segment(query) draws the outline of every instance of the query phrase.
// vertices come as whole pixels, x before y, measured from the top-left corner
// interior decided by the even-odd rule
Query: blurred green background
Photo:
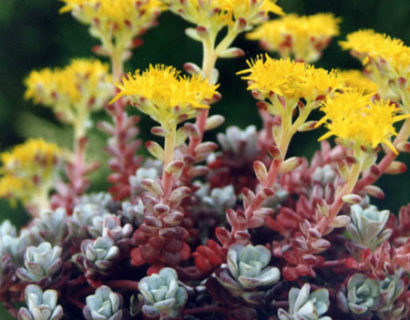
[[[51,66],[64,66],[74,57],[91,57],[90,47],[98,42],[90,37],[86,26],[81,25],[68,14],[61,15],[57,12],[61,6],[61,2],[54,0],[0,0],[0,151],[7,149],[29,137],[41,137],[69,148],[71,144],[71,129],[57,123],[49,110],[33,104],[23,99],[24,89],[23,80],[31,70]],[[317,65],[326,68],[360,68],[360,64],[337,46],[337,40],[345,38],[346,34],[361,28],[371,28],[401,39],[408,45],[410,38],[410,27],[408,20],[410,13],[410,0],[279,0],[278,3],[287,13],[312,14],[319,12],[331,12],[342,18],[341,34],[324,53],[324,57]],[[184,29],[189,25],[170,13],[164,13],[159,19],[159,26],[150,31],[143,37],[145,44],[136,50],[132,58],[126,65],[126,71],[147,67],[149,63],[164,63],[181,69],[183,64],[188,61],[200,64],[201,58],[201,45],[184,36]],[[219,61],[217,67],[220,71],[220,90],[224,99],[213,107],[212,112],[224,115],[227,119],[225,126],[234,124],[243,127],[252,124],[260,125],[254,101],[246,90],[245,83],[234,74],[245,67],[246,58],[254,56],[261,51],[255,42],[246,41],[241,35],[235,44],[246,51],[245,58]],[[408,201],[410,183],[409,173],[399,176],[385,176],[378,183],[386,191],[386,201],[376,203],[383,209],[387,208],[395,212]],[[302,155],[310,157],[318,146],[317,139],[321,133],[316,131],[312,133],[297,136],[289,153],[295,155]],[[0,200],[0,219],[10,219],[20,226],[27,221],[27,217],[21,207],[10,207],[7,201]],[[97,130],[91,130],[89,155],[105,164],[106,160],[103,150],[106,137]],[[105,166],[99,173],[93,176],[93,190],[105,190],[107,170]],[[142,116],[140,137],[144,140],[149,139],[149,129],[152,123],[148,118]],[[400,159],[409,164],[410,156],[401,154]],[[0,319],[9,319],[0,308]],[[101,112],[95,119],[106,118],[105,114]]]

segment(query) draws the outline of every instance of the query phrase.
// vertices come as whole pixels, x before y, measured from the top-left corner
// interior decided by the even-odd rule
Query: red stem
[[[123,289],[127,289],[133,291],[139,291],[138,287],[138,283],[137,281],[127,280],[114,280],[106,282],[104,284],[112,288]]]
[[[395,154],[390,150],[383,158],[377,166],[378,171],[379,175],[368,174],[358,181],[355,188],[355,192],[358,192],[368,185],[373,184],[386,170],[392,162],[396,159],[397,155]]]
[[[326,261],[321,265],[317,266],[317,268],[329,268],[343,266],[345,263],[346,259],[338,259],[340,260]]]
[[[283,307],[287,307],[289,306],[289,302],[287,301],[275,301],[273,304],[274,307],[279,308]]]
[[[224,307],[218,306],[203,306],[205,307],[201,307],[189,309],[183,311],[183,315],[191,315],[199,313],[206,313],[215,312],[226,313],[227,311],[228,310]]]
[[[196,125],[199,131],[199,137],[190,141],[189,149],[189,153],[194,155],[194,151],[197,145],[200,144],[203,139],[204,134],[206,125],[206,121],[208,117],[209,111],[209,109],[205,109],[201,111],[201,113],[197,116],[196,121]]]
[[[86,305],[82,302],[73,297],[68,296],[67,298],[69,302],[70,302],[74,305],[80,309],[83,309],[85,306]]]

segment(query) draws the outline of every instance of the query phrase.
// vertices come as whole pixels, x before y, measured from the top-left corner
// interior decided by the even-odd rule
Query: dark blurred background
[[[80,24],[68,14],[61,15],[58,13],[61,3],[55,0],[0,0],[0,151],[7,149],[29,137],[41,137],[69,148],[72,144],[70,128],[58,124],[49,110],[24,100],[24,89],[23,80],[31,70],[47,67],[64,66],[74,57],[92,57],[90,47],[98,42],[89,36],[86,26]],[[336,41],[345,38],[346,34],[361,28],[371,28],[401,39],[408,45],[410,38],[410,0],[278,0],[286,13],[311,14],[322,12],[331,12],[342,18],[341,33],[324,53],[323,59],[316,64],[325,68],[360,68],[360,64],[347,53],[340,50]],[[200,44],[184,36],[184,29],[189,25],[178,17],[170,13],[164,13],[159,19],[159,26],[149,31],[143,38],[145,45],[135,50],[133,57],[126,65],[126,71],[147,67],[149,63],[164,63],[181,69],[183,64],[188,61],[200,64],[202,51]],[[251,124],[260,125],[254,101],[246,90],[245,83],[234,73],[246,67],[245,60],[254,56],[261,51],[255,42],[246,41],[242,35],[234,45],[245,49],[247,54],[245,58],[219,61],[217,67],[220,71],[220,90],[224,99],[212,108],[212,112],[226,116],[226,123],[223,129],[228,125],[236,125],[243,128]],[[382,209],[389,209],[395,213],[408,201],[410,183],[409,172],[400,176],[385,176],[378,183],[386,191],[386,201],[376,203]],[[311,157],[318,144],[319,131],[297,136],[290,150],[290,154]],[[21,207],[10,207],[7,201],[0,200],[0,220],[10,219],[19,226],[27,221],[27,217]],[[103,150],[106,136],[96,130],[91,130],[89,155],[105,164],[106,160]],[[93,176],[93,191],[104,190],[106,183],[107,168],[103,166],[103,170]],[[149,129],[152,123],[147,117],[142,117],[140,137],[144,140],[149,139]],[[401,154],[400,159],[409,164],[410,156]],[[0,319],[5,320],[10,318],[0,309]],[[101,112],[94,119],[106,118],[105,113]]]

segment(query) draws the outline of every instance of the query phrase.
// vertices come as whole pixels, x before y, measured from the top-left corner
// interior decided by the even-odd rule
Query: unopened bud
[[[193,28],[189,28],[185,29],[185,34],[192,39],[196,41],[197,41],[201,42],[203,37],[202,33],[198,32],[197,29]]]
[[[183,67],[185,71],[192,75],[196,75],[201,73],[202,71],[200,67],[194,63],[188,62],[189,63],[185,63]]]
[[[218,81],[219,76],[219,72],[218,70],[214,68],[211,73],[211,75],[209,81],[212,84],[216,84]]]
[[[150,179],[144,179],[141,181],[141,185],[147,189],[149,191],[158,196],[162,195],[163,193],[162,187],[159,184],[156,180]]]
[[[362,199],[359,195],[353,194],[348,194],[342,197],[343,202],[350,204],[357,204],[361,202],[362,200]]]
[[[268,173],[266,167],[264,163],[260,161],[255,161],[253,164],[254,171],[257,177],[258,181],[262,184],[263,184],[267,177]]]
[[[351,218],[350,217],[345,215],[335,217],[330,223],[330,226],[334,228],[342,228],[344,227],[351,222]]]
[[[369,185],[365,187],[364,186],[364,191],[369,195],[376,198],[380,199],[384,199],[385,195],[382,189],[377,186],[373,185]]]
[[[225,119],[222,115],[213,115],[207,119],[205,129],[206,131],[215,129],[216,128],[222,124],[224,123]]]
[[[298,131],[301,132],[307,132],[313,130],[314,130],[318,127],[316,126],[318,122],[316,121],[307,121],[298,128]]]
[[[160,126],[155,126],[151,128],[151,132],[154,136],[155,135],[159,136],[164,137],[166,134],[165,130]]]
[[[166,172],[173,175],[175,179],[178,179],[181,173],[182,173],[182,169],[184,165],[184,162],[180,160],[176,160],[171,162],[166,166],[165,170]]]
[[[221,58],[234,58],[241,57],[245,55],[245,53],[242,49],[234,47],[230,48],[229,48],[221,52],[220,52],[218,56]]]
[[[147,141],[145,145],[148,151],[151,155],[157,159],[162,161],[163,159],[164,150],[162,148],[159,144],[153,141]]]
[[[403,152],[410,153],[410,142],[402,142],[397,145],[397,149],[399,152]]]
[[[303,159],[299,157],[291,157],[283,162],[281,165],[280,169],[280,173],[286,173],[293,170],[299,166],[303,163]]]
[[[218,148],[217,144],[213,142],[204,142],[200,144],[195,148],[195,152],[200,154],[213,152],[215,150]]]
[[[393,161],[388,167],[385,172],[387,174],[399,174],[403,173],[407,171],[407,166],[402,162],[397,161]]]

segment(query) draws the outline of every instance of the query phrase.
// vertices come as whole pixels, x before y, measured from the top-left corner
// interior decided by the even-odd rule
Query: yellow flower
[[[316,62],[321,56],[323,50],[327,47],[330,42],[332,37],[339,34],[339,28],[340,18],[335,18],[331,13],[322,13],[310,16],[299,16],[295,14],[289,14],[277,20],[266,22],[257,29],[247,35],[247,38],[253,40],[260,40],[262,46],[270,51],[279,52],[282,58],[294,57],[297,60],[301,60],[307,62]]]
[[[380,144],[385,144],[396,153],[397,152],[390,140],[392,136],[397,135],[396,131],[393,125],[396,122],[410,117],[410,115],[399,115],[400,109],[394,104],[387,100],[381,100],[371,101],[371,95],[365,95],[360,91],[354,90],[350,90],[343,93],[336,94],[333,98],[328,99],[320,109],[326,114],[318,123],[317,125],[324,123],[329,131],[320,138],[321,141],[333,135],[337,136],[343,143],[352,148],[357,155],[362,149],[370,150],[374,149]]]
[[[236,23],[240,24],[242,29],[246,26],[247,28],[261,23],[267,19],[269,13],[273,13],[283,15],[282,9],[276,5],[276,1],[266,0],[245,1],[241,0],[205,0],[201,1],[195,0],[188,0],[184,1],[176,0],[163,0],[169,7],[171,11],[179,15],[186,20],[192,23],[216,32],[226,26],[231,26]]]
[[[63,152],[56,144],[48,143],[41,139],[31,139],[26,142],[13,148],[12,150],[0,154],[0,159],[2,163],[0,182],[0,197],[10,198],[16,200],[21,200],[25,205],[38,197],[41,197],[48,193],[53,186],[63,159]]]
[[[367,77],[359,70],[346,70],[338,72],[338,76],[344,85],[344,86],[362,91],[366,94],[371,94],[377,93],[378,88],[376,83],[371,80]]]
[[[309,103],[322,98],[340,86],[335,72],[329,72],[323,69],[318,69],[304,63],[292,61],[288,59],[284,60],[272,59],[267,55],[259,56],[255,61],[248,61],[249,68],[238,73],[241,74],[250,73],[242,78],[249,81],[248,90],[255,90],[262,99],[271,99],[275,94],[288,100],[292,101],[292,104],[296,104],[299,99],[303,98]]]
[[[377,33],[372,30],[361,30],[356,32],[349,34],[346,41],[341,41],[340,44],[343,49],[351,51],[353,55],[360,59],[373,80],[379,85],[379,92],[384,97],[391,97],[390,89],[398,96],[404,106],[404,111],[410,113],[410,88],[409,84],[410,78],[410,47],[405,46],[401,40],[392,38],[384,34]]]
[[[33,71],[25,81],[27,88],[25,95],[26,99],[33,99],[34,102],[39,103],[51,108],[61,121],[74,125],[87,126],[89,121],[89,116],[90,112],[98,110],[102,108],[114,91],[114,87],[112,84],[112,78],[109,74],[108,65],[104,64],[97,60],[76,59],[69,65],[62,69],[57,68],[53,70],[47,68],[40,71]]]
[[[132,46],[132,40],[154,25],[157,17],[164,8],[160,0],[62,0],[66,4],[61,10],[62,13],[71,11],[74,17],[82,23],[90,26],[90,32],[92,36],[101,39],[104,48],[107,52],[107,54],[111,54],[115,51],[123,53],[125,49],[130,49]]]
[[[172,67],[161,65],[151,66],[141,73],[138,69],[135,74],[123,77],[122,81],[116,84],[120,91],[111,103],[120,98],[126,96],[132,104],[139,108],[142,112],[147,114],[166,128],[175,127],[177,123],[196,116],[199,109],[209,108],[209,103],[216,94],[217,85],[212,85],[206,80],[197,75],[190,77],[181,76],[178,70]]]

